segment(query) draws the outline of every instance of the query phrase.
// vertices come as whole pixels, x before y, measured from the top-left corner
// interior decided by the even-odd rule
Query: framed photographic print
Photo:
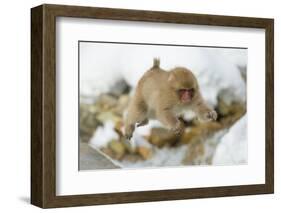
[[[153,201],[274,193],[274,154],[273,150],[274,114],[274,24],[273,19],[193,14],[55,5],[42,5],[31,9],[31,129],[31,203],[43,208]]]

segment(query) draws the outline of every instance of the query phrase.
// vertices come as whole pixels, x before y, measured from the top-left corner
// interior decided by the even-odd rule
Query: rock
[[[180,139],[180,143],[183,144],[187,144],[192,143],[198,141],[198,137],[200,137],[200,132],[198,128],[187,128],[183,133]]]
[[[129,95],[128,94],[124,95],[124,94],[120,96],[118,100],[118,105],[123,106],[121,107],[126,107],[128,105],[129,101]]]
[[[82,127],[84,128],[80,128],[80,138],[81,142],[83,142],[87,143],[90,139],[92,134],[94,133],[95,129],[86,127]]]
[[[151,133],[148,139],[148,141],[152,144],[157,146],[158,147],[164,147],[162,146],[169,144],[167,145],[172,145],[178,142],[179,136],[176,135],[170,131],[164,128],[158,127],[157,128],[153,128],[151,129]]]
[[[108,145],[110,149],[114,152],[115,156],[115,158],[119,160],[123,158],[125,153],[126,153],[126,149],[124,144],[116,140],[112,140],[109,144],[110,145]]]
[[[229,114],[230,110],[230,105],[229,105],[224,101],[221,99],[219,99],[218,101],[218,105],[217,109],[218,107],[218,112],[221,116],[225,116]]]
[[[227,113],[220,117],[219,121],[223,127],[228,128],[231,126],[238,120],[246,113],[246,106],[245,104],[237,103],[232,103],[229,107],[228,105]]]
[[[140,156],[136,154],[127,154],[123,157],[122,161],[128,161],[132,163],[135,163],[142,160],[141,156]]]
[[[97,107],[98,106],[103,110],[107,110],[116,106],[118,101],[119,100],[115,97],[109,94],[101,94],[98,98],[96,102]]]
[[[217,145],[223,136],[225,132],[226,131],[222,130],[207,138],[196,141],[193,142],[187,145],[187,150],[186,155],[182,162],[183,164],[188,165],[208,165],[212,164],[213,155],[214,155]]]
[[[110,111],[103,111],[99,113],[96,117],[96,119],[102,123],[103,123],[109,120],[114,122],[115,123],[116,123],[122,120],[123,119],[119,116],[118,116],[112,112]]]
[[[90,113],[94,114],[98,112],[99,110],[99,108],[95,105],[91,104],[91,106],[90,104],[88,109]]]
[[[80,107],[80,137],[81,141],[86,142],[88,142],[90,138],[93,134],[97,128],[97,127],[101,125],[101,122],[96,119],[96,114],[97,108],[90,104],[81,104]]]
[[[123,79],[121,79],[115,83],[111,88],[110,90],[111,92],[109,93],[115,96],[118,97],[123,94],[128,94],[130,92],[131,88],[127,82]]]
[[[240,116],[245,113],[246,109],[246,104],[243,102],[235,101],[234,102],[232,97],[234,96],[233,92],[232,92],[229,90],[226,89],[219,92],[217,100],[218,104],[217,107],[217,111],[219,115],[219,117],[222,117],[231,116],[235,114],[239,114],[239,116]]]
[[[113,109],[114,112],[119,115],[122,116],[124,112],[128,106],[129,102],[129,95],[121,95],[118,100],[117,106]]]
[[[179,141],[183,144],[195,143],[202,140],[206,139],[209,135],[210,136],[224,127],[219,123],[217,122],[205,122],[207,123],[202,123],[197,126],[189,128],[187,128],[181,136]]]
[[[146,160],[150,158],[151,158],[152,154],[152,150],[146,147],[142,146],[141,147],[137,147],[137,151],[144,160]]]
[[[188,165],[197,165],[202,163],[202,161],[200,160],[205,153],[205,148],[204,143],[200,142],[193,142],[193,143],[189,145],[187,154],[185,158],[183,160],[183,164]]]

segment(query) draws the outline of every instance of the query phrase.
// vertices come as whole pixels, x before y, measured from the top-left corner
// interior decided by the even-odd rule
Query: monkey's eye
[[[195,89],[193,88],[189,88],[191,89],[187,89],[187,90],[191,97],[193,97],[195,93]]]
[[[184,88],[183,89],[179,89],[178,91],[180,94],[184,93],[188,93],[192,98],[195,92],[195,89],[193,88],[187,88],[189,89]]]

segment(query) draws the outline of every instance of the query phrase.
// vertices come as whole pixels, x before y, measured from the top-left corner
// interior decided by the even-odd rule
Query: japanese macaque
[[[127,139],[131,138],[136,127],[142,126],[147,124],[150,118],[159,120],[165,127],[177,134],[181,134],[185,127],[183,120],[179,118],[185,110],[191,110],[196,113],[199,120],[208,121],[217,119],[217,113],[207,105],[202,97],[197,80],[193,73],[185,67],[177,67],[168,71],[166,71],[160,68],[160,59],[154,59],[153,66],[142,76],[137,85],[135,93],[129,104],[127,115],[125,121],[125,136]]]

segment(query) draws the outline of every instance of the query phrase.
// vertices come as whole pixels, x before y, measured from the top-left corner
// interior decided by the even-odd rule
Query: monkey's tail
[[[160,66],[160,59],[158,58],[154,58],[153,61],[153,67],[151,68],[159,68]]]

